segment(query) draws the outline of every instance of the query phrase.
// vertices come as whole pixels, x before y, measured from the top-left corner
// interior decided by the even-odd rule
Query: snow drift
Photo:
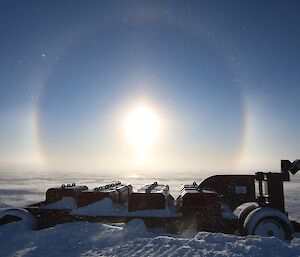
[[[124,225],[113,225],[95,224],[82,222],[62,224],[55,227],[43,230],[33,231],[27,230],[21,222],[15,222],[0,227],[0,256],[66,256],[178,256],[245,256],[289,256],[293,257],[300,256],[300,238],[293,239],[291,243],[281,241],[275,238],[264,238],[253,236],[241,237],[216,233],[201,232],[190,238],[159,234],[159,232],[149,232],[144,225],[143,221],[136,219]]]

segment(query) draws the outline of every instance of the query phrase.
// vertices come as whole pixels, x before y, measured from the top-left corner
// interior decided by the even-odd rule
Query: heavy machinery
[[[180,194],[175,200],[169,192],[169,186],[154,182],[134,191],[131,185],[123,184],[119,181],[89,190],[87,186],[78,186],[74,183],[55,188],[47,189],[45,201],[30,205],[20,209],[6,209],[0,213],[0,226],[15,221],[22,221],[32,229],[42,229],[62,223],[80,221],[109,223],[126,222],[136,218],[142,219],[147,227],[161,229],[171,233],[179,233],[187,229],[193,229],[197,231],[206,231],[228,233],[242,235],[250,235],[273,236],[285,240],[291,239],[293,232],[300,232],[300,226],[298,222],[289,220],[288,215],[285,211],[283,181],[290,181],[290,173],[295,175],[300,168],[300,160],[296,160],[292,163],[287,160],[281,160],[281,172],[258,172],[253,175],[216,175],[208,178],[199,183],[183,185]]]

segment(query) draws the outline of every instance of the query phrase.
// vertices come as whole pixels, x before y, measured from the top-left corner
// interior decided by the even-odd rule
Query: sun
[[[125,128],[128,139],[132,146],[141,151],[145,151],[150,149],[152,145],[156,142],[159,132],[160,125],[159,120],[157,116],[154,111],[147,107],[141,106],[131,111],[128,115],[125,121]]]

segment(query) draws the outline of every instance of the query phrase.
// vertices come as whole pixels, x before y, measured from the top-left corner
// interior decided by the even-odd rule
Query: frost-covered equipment
[[[164,209],[169,206],[170,208],[174,199],[169,193],[169,186],[167,185],[162,184],[158,184],[158,182],[153,182],[155,183],[145,185],[136,191],[131,193],[129,198],[128,209],[130,211],[151,210]]]
[[[255,175],[216,175],[207,178],[202,181],[198,186],[199,190],[209,189],[216,192],[222,196],[222,203],[226,204],[231,210],[233,210],[240,205],[246,202],[251,202],[256,201],[255,188]]]
[[[86,186],[78,186],[74,183],[70,184],[66,184],[68,185],[62,184],[62,186],[60,187],[56,187],[48,189],[46,193],[46,201],[49,202],[55,202],[63,199],[63,197],[70,197],[77,198],[78,194],[83,191],[88,189],[88,187]]]
[[[258,205],[257,207],[251,206],[247,214],[240,218],[240,224],[242,224],[242,229],[245,234],[249,234],[265,236],[274,236],[281,239],[290,239],[293,231],[299,229],[299,223],[290,221],[285,210],[283,183],[285,181],[290,181],[290,171],[294,176],[300,169],[300,160],[296,160],[292,163],[287,160],[281,160],[281,173],[274,173],[270,172],[266,173],[261,172],[257,172],[255,178],[258,182],[258,192],[257,201]],[[242,208],[242,212],[246,212],[246,208]]]
[[[219,214],[221,209],[221,196],[216,192],[209,189],[201,190],[195,182],[191,185],[183,185],[179,196],[176,201],[177,212],[181,212],[185,216],[194,216],[195,214],[200,215],[208,214],[212,216]]]
[[[85,190],[81,191],[78,195],[77,205],[78,207],[82,207],[90,204],[104,199],[105,198],[109,198],[115,203],[121,204],[126,202],[127,201],[128,201],[129,196],[132,192],[132,186],[130,185],[124,185],[119,181],[103,186],[96,187],[92,190]]]
[[[171,196],[168,185],[155,183],[145,185],[134,192],[131,185],[123,184],[118,181],[89,190],[87,186],[78,186],[74,183],[48,189],[46,193],[46,200],[17,210],[8,210],[0,213],[0,225],[20,220],[31,228],[44,228],[67,222],[81,221],[113,223],[118,222],[126,222],[138,218],[143,220],[148,227],[164,229],[170,232],[181,232],[187,229],[210,231],[245,235],[249,234],[267,236],[275,236],[282,239],[290,239],[293,231],[300,231],[300,224],[295,221],[290,221],[285,210],[283,182],[290,180],[290,173],[295,175],[300,168],[300,159],[293,162],[284,159],[281,163],[281,173],[269,172],[258,172],[254,175],[216,175],[205,179],[198,184],[194,182],[193,184],[183,185],[180,194],[176,200]]]
[[[283,240],[290,239],[294,229],[292,224],[286,215],[279,211],[273,208],[265,207],[259,207],[250,212],[246,218],[244,222],[244,226],[246,234],[254,235],[258,235],[267,237],[270,236],[274,236],[278,238]]]

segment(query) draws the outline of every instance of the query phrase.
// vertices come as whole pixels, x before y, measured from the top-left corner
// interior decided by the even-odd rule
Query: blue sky
[[[0,164],[2,168],[40,169],[119,170],[221,170],[232,171],[260,169],[278,169],[280,158],[294,159],[299,157],[300,146],[298,142],[300,77],[299,73],[300,61],[300,7],[297,1],[94,1],[8,1],[0,1],[0,69]],[[127,115],[141,107],[147,107],[158,120],[159,132],[149,149],[142,151],[149,161],[141,163],[136,161],[140,150],[134,148],[126,135],[124,125]]]

